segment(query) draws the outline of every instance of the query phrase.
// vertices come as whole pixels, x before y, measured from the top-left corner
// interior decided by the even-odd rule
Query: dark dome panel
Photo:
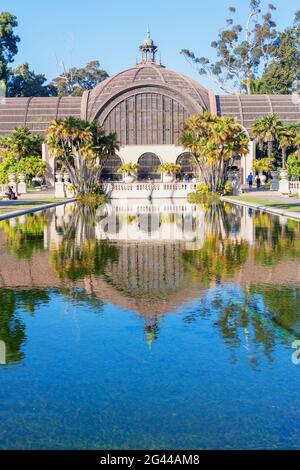
[[[104,127],[107,132],[116,132],[121,145],[164,145],[179,144],[179,139],[180,131],[189,114],[188,110],[182,106],[179,102],[163,94],[151,93],[141,93],[128,97],[116,105],[109,113],[104,122]]]
[[[151,62],[147,62],[115,75],[104,81],[92,90],[84,94],[82,109],[82,117],[89,120],[98,119],[103,123],[107,116],[106,108],[110,106],[111,102],[124,95],[124,99],[131,95],[134,95],[138,93],[139,88],[152,88],[149,91],[175,98],[188,111],[188,115],[202,112],[206,109],[210,110],[210,103],[209,92],[196,82],[185,76],[167,69],[160,65]]]
[[[10,133],[14,128],[25,125],[33,132],[41,134],[45,133],[50,123],[53,119],[71,116],[80,117],[81,105],[81,97],[40,97],[35,98],[5,98],[0,101],[0,136]]]

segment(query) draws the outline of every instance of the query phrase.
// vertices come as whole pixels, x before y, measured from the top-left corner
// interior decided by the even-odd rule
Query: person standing
[[[256,179],[256,184],[257,190],[260,190],[261,186],[261,180],[259,176],[259,174]]]
[[[253,175],[251,171],[247,178],[248,186],[249,184],[249,189],[252,190],[253,184]]]

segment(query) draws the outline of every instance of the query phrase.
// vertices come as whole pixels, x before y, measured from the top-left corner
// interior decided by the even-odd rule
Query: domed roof
[[[148,37],[144,39],[143,44],[145,46],[152,46],[154,45],[154,41],[149,37]]]
[[[161,93],[171,97],[178,101],[185,107],[189,114],[193,114],[201,112],[206,109],[210,110],[209,92],[197,82],[190,78],[170,70],[159,64],[152,62],[144,62],[129,69],[114,75],[101,83],[92,90],[85,92],[82,102],[82,118],[89,120],[100,118],[105,108],[107,108],[111,110],[116,102],[119,102],[133,94],[144,93]]]

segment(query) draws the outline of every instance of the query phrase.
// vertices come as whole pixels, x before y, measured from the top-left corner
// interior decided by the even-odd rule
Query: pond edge
[[[220,198],[222,202],[227,202],[233,204],[240,205],[255,209],[272,214],[285,217],[299,221],[300,221],[300,212],[298,216],[298,214],[294,212],[286,211],[278,208],[278,209],[268,206],[260,205],[255,203],[234,199],[227,197],[224,196]]]
[[[9,219],[37,212],[45,211],[46,210],[55,207],[68,204],[76,201],[76,198],[71,198],[73,199],[68,199],[63,201],[53,202],[55,203],[43,204],[39,205],[39,206],[21,210],[17,211],[10,212],[6,214],[0,214],[0,221]]]

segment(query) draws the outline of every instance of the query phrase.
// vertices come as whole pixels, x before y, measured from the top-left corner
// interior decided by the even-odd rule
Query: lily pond
[[[0,222],[0,449],[298,449],[300,444],[300,224],[295,221],[226,204],[196,206],[180,201],[142,201],[122,202],[118,201],[95,209],[81,208],[73,204],[63,205],[47,211]]]

